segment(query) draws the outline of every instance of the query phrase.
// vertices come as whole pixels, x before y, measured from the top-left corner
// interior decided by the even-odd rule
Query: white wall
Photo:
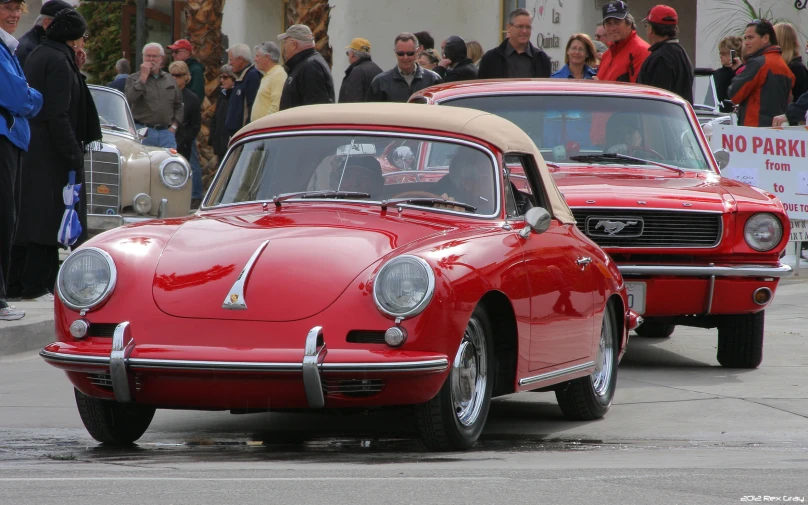
[[[281,0],[227,0],[223,11],[222,30],[223,34],[228,36],[228,41],[231,46],[237,43],[245,43],[251,48],[265,41],[277,41],[277,35],[282,32],[282,7]]]
[[[567,0],[562,2],[557,0],[528,0],[525,7],[534,14],[533,31],[533,43],[543,49],[550,57],[553,64],[553,72],[564,66],[564,51],[570,36],[575,33],[585,33],[594,39],[595,26],[601,19],[601,12],[592,0]]]

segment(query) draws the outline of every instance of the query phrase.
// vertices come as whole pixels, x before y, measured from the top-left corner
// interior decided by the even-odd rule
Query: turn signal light
[[[770,289],[766,287],[761,287],[763,288],[759,288],[754,292],[753,297],[754,302],[759,305],[765,305],[769,303],[772,297],[772,293]]]

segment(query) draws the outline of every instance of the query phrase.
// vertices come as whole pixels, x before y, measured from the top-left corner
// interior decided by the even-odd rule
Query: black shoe
[[[190,208],[191,210],[195,210],[199,208],[201,204],[201,199],[196,199],[196,198],[191,200]]]

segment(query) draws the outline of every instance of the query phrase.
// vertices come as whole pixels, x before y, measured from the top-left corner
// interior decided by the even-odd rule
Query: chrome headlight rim
[[[191,169],[189,164],[182,158],[178,156],[172,156],[162,161],[159,167],[159,173],[162,183],[167,187],[174,190],[184,187],[190,178],[191,174]],[[185,170],[185,176],[182,182],[177,185],[173,185],[168,182],[165,176],[165,168],[172,163],[179,163]]]
[[[114,262],[111,256],[105,251],[99,248],[93,247],[85,247],[74,251],[64,262],[62,266],[59,270],[56,286],[59,297],[63,304],[69,308],[76,311],[90,311],[105,303],[114,290],[117,282],[117,270]],[[92,303],[85,305],[74,304],[66,297],[62,288],[62,275],[68,262],[83,254],[99,254],[106,262],[110,272],[110,278],[106,288],[99,298]]]
[[[417,256],[411,255],[403,255],[392,259],[383,265],[376,275],[373,284],[373,299],[379,311],[386,315],[396,319],[403,319],[415,316],[419,314],[425,309],[432,299],[435,289],[435,275],[430,265],[423,259]],[[413,308],[407,311],[398,313],[388,310],[380,301],[378,292],[379,286],[379,279],[383,277],[383,272],[403,261],[414,261],[423,268],[427,276],[427,289],[425,294],[421,301]]]
[[[783,235],[783,226],[779,218],[774,214],[767,212],[759,212],[750,216],[746,221],[744,228],[744,238],[745,242],[749,247],[758,252],[768,252],[776,248],[778,244],[782,241]],[[761,217],[769,217],[779,231],[779,238],[775,241],[773,241],[771,247],[760,247],[748,238],[751,234],[749,230],[750,223],[755,219]]]

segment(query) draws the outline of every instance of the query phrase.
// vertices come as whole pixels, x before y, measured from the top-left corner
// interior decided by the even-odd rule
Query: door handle
[[[584,267],[591,263],[592,259],[588,257],[579,257],[576,261],[576,262],[579,266]]]

